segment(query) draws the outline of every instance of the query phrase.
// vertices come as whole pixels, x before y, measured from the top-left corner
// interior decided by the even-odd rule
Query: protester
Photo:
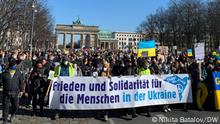
[[[54,70],[55,70],[54,76],[56,77],[60,77],[64,76],[73,77],[74,75],[74,68],[72,64],[71,62],[70,64],[70,59],[66,56],[65,55],[62,59],[61,63],[60,64],[56,66]],[[57,110],[55,111],[56,115],[55,113],[55,118],[53,119],[55,119],[59,118],[60,114],[58,111],[60,110]]]
[[[44,92],[46,88],[46,83],[48,82],[45,82],[44,78],[48,76],[46,75],[45,74],[42,62],[41,60],[38,60],[36,63],[35,67],[32,72],[31,75],[32,82],[31,83],[32,98],[33,102],[32,100],[33,111],[33,115],[36,115],[37,111],[36,107],[38,102],[40,105],[40,114],[43,114],[44,99],[45,95]],[[39,101],[37,98],[39,95]]]
[[[200,111],[204,110],[203,108],[203,104],[204,104],[208,95],[208,91],[206,86],[204,82],[207,74],[206,75],[205,65],[203,63],[199,63],[199,65],[196,65],[196,68],[198,68],[198,71],[194,73],[199,73],[194,75],[194,76],[198,76],[196,77],[198,78],[194,77],[193,81],[194,80],[197,85],[196,100],[198,108]]]
[[[146,60],[144,61],[143,61],[138,69],[138,75],[150,75],[151,74],[151,70],[149,68],[149,64]],[[147,116],[150,117],[151,117],[150,111],[151,107],[149,106],[145,107],[147,108]]]
[[[214,96],[213,85],[213,77],[212,73],[215,71],[220,71],[220,61],[211,55],[207,56],[203,64],[202,62],[200,69],[195,60],[184,55],[174,55],[170,54],[166,57],[162,57],[163,59],[157,57],[138,57],[135,53],[130,51],[108,50],[101,50],[82,49],[78,50],[72,50],[68,53],[54,50],[44,52],[40,51],[35,52],[31,57],[29,52],[19,51],[0,51],[0,57],[2,68],[2,77],[10,70],[11,62],[9,58],[13,58],[16,62],[16,71],[19,70],[22,76],[27,78],[25,79],[30,81],[25,81],[26,87],[24,87],[29,97],[34,98],[32,103],[34,112],[36,115],[36,104],[38,100],[40,104],[40,111],[43,111],[45,93],[48,89],[48,85],[52,83],[47,79],[50,71],[54,71],[55,72],[54,76],[57,77],[67,76],[71,77],[78,76],[95,76],[93,77],[101,76],[105,77],[118,76],[118,77],[125,76],[150,75],[179,74],[189,74],[191,78],[193,87],[192,85],[193,96],[197,104],[199,110],[204,110],[204,102],[210,99],[214,101],[214,99],[209,96]],[[127,110],[132,112],[132,117],[136,117],[137,115],[135,107],[130,109],[127,109],[124,113],[129,113]],[[168,105],[163,105],[163,111],[167,112],[171,111],[171,107]],[[105,114],[104,118],[108,121],[108,111],[104,110]],[[147,107],[148,116],[150,116],[150,107]],[[187,111],[186,104],[184,105],[184,110]],[[30,77],[28,72],[32,72]],[[39,94],[39,100],[36,99]],[[31,87],[27,86],[31,83]],[[3,68],[7,68],[6,71]],[[6,82],[2,82],[3,84]]]
[[[132,67],[132,62],[130,58],[129,57],[126,61],[125,59],[125,64],[126,62],[124,69],[123,70],[124,74],[122,75],[127,76],[131,76],[132,75],[137,76],[137,71],[135,67],[133,65]],[[132,118],[136,118],[138,116],[136,112],[136,109],[134,108],[130,109],[127,109],[129,114],[129,111],[132,111]]]
[[[23,77],[21,73],[17,68],[16,61],[14,58],[10,58],[9,61],[9,65],[5,72],[2,75],[1,81],[3,84],[3,124],[7,123],[8,121],[8,117],[10,109],[10,103],[12,108],[10,120],[12,123],[13,119],[14,121],[15,115],[19,107],[19,96],[23,95],[24,89]]]
[[[62,58],[62,60],[61,64],[55,67],[55,72],[54,76],[57,77],[64,76],[68,76],[73,77],[74,75],[74,68],[72,64],[73,63],[68,62],[70,61],[68,57],[66,56]]]
[[[163,59],[159,59],[158,65],[159,71],[159,75],[166,74],[170,74],[170,70],[169,68],[170,66],[168,62],[167,65],[165,61],[163,61],[161,60]],[[171,112],[171,108],[169,108],[169,105],[163,105],[163,110],[165,113],[170,112]]]

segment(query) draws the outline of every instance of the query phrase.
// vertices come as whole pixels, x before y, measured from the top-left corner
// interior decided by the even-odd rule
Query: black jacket
[[[31,82],[31,88],[33,91],[38,90],[43,90],[41,89],[45,87],[45,82],[44,77],[46,76],[45,73],[45,68],[34,68],[34,70],[32,72],[30,77],[32,81]]]
[[[3,93],[12,92],[24,92],[24,86],[23,77],[20,71],[18,70],[17,69],[13,77],[12,78],[8,70],[6,70],[2,75],[0,79],[3,85]]]

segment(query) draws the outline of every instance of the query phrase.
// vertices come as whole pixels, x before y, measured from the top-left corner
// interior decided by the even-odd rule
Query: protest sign
[[[187,55],[188,57],[192,57],[193,56],[192,51],[192,49],[187,49]]]
[[[198,61],[204,61],[205,55],[205,44],[203,43],[196,43],[194,46],[195,55],[195,59]]]
[[[148,52],[146,51],[144,52],[142,52],[142,57],[148,57]]]

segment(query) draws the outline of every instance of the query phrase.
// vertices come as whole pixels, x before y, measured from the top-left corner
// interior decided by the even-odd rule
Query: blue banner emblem
[[[179,95],[179,100],[181,101],[183,97],[183,95],[182,95],[187,85],[187,82],[189,78],[187,77],[185,77],[182,79],[176,75],[172,76],[171,76],[164,79],[164,81],[165,81],[177,86],[177,88]]]

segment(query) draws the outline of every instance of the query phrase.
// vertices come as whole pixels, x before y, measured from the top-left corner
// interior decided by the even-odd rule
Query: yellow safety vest
[[[56,77],[60,76],[61,66],[59,65],[55,67],[55,70],[54,77]],[[74,68],[71,62],[69,65],[69,77],[73,77],[74,75]]]
[[[138,74],[141,75],[150,75],[151,73],[150,69],[139,68],[141,69],[138,70]]]

